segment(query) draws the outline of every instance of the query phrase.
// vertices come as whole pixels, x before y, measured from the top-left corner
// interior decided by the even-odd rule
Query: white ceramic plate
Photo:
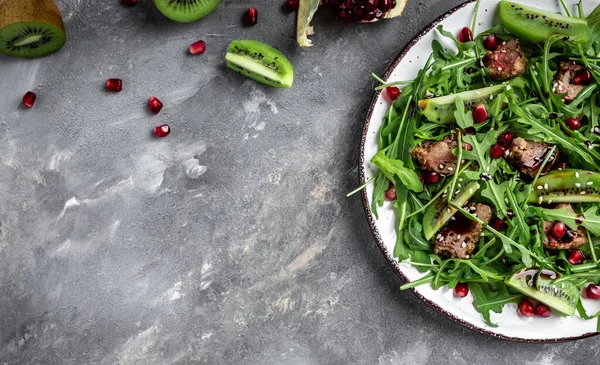
[[[488,326],[472,305],[472,295],[461,299],[455,298],[451,290],[444,288],[436,291],[429,285],[423,285],[414,289],[415,294],[429,305],[449,318],[471,329],[494,336],[517,341],[538,342],[552,342],[579,339],[596,335],[596,320],[586,321],[576,316],[565,318],[555,315],[549,318],[525,318],[518,315],[516,305],[507,305],[501,314],[492,313],[492,322],[497,323],[498,327]],[[445,47],[454,48],[453,44],[439,34],[434,28],[441,23],[445,29],[457,34],[460,29],[471,24],[475,9],[475,2],[471,1],[452,10],[436,20],[414,38],[397,57],[387,71],[384,79],[390,82],[413,79],[424,65],[431,52],[431,42],[435,39],[439,40]],[[413,281],[423,276],[411,265],[398,263],[393,253],[397,235],[395,213],[389,201],[378,211],[380,219],[375,219],[370,208],[372,200],[373,187],[371,183],[362,193],[364,207],[375,238],[386,259],[405,282]],[[373,176],[377,168],[369,162],[377,150],[377,134],[389,105],[379,91],[373,99],[364,130],[361,149],[360,172],[362,185]],[[478,16],[478,25],[473,34],[488,29],[499,23],[496,13],[497,5],[500,0],[482,0]],[[558,0],[514,0],[522,4],[559,12],[562,9]],[[599,1],[583,0],[584,8],[588,13],[597,5]],[[595,303],[586,300],[585,304],[589,311],[598,310]],[[572,4],[572,12],[576,12],[575,1],[566,1]]]

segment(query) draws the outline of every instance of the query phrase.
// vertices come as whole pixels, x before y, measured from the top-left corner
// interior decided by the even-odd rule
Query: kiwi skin
[[[193,22],[205,17],[214,11],[220,4],[222,0],[195,0],[198,4],[194,5],[190,5],[192,11],[188,11],[179,9],[178,6],[173,4],[176,0],[154,0],[156,6],[163,15],[172,20],[180,22]],[[189,2],[189,0],[178,0],[183,3]]]
[[[0,30],[10,25],[13,26],[20,23],[26,26],[30,23],[42,23],[49,26],[49,28],[55,27],[55,33],[63,35],[57,39],[58,42],[55,47],[46,54],[54,52],[60,49],[66,41],[65,29],[61,12],[55,0],[0,0]],[[37,57],[41,54],[19,54],[16,56],[26,57]],[[15,55],[0,47],[0,52],[9,55],[15,56]],[[0,39],[0,44],[2,43],[2,39]]]

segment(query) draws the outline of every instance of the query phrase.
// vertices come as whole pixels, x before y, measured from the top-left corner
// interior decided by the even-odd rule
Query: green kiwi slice
[[[231,42],[225,57],[228,67],[254,80],[270,86],[282,88],[289,88],[292,86],[294,77],[292,65],[286,57],[278,50],[268,45],[258,41],[252,40],[235,40]]]
[[[54,0],[2,0],[0,4],[0,53],[10,56],[30,58],[48,55],[62,48],[66,41],[65,31],[61,13]]]
[[[155,0],[155,4],[161,13],[171,19],[180,22],[193,22],[205,17],[216,9],[222,0]]]

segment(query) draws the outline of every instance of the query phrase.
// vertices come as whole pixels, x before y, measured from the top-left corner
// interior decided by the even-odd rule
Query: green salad
[[[578,315],[585,319],[599,318],[600,313],[587,313],[580,298],[600,299],[600,213],[600,122],[600,5],[586,18],[580,2],[577,14],[571,14],[565,4],[563,15],[502,0],[497,9],[501,23],[475,36],[471,33],[478,21],[459,31],[457,36],[439,26],[437,31],[456,45],[449,51],[436,39],[431,43],[432,52],[414,80],[388,83],[376,77],[383,84],[377,88],[393,100],[378,134],[378,151],[370,160],[379,169],[369,183],[374,183],[372,210],[375,216],[386,200],[392,201],[397,214],[397,240],[393,254],[401,262],[413,265],[424,274],[421,279],[402,285],[401,290],[423,285],[452,288],[456,297],[463,297],[472,292],[474,306],[489,326],[493,326],[490,312],[500,313],[506,304],[516,303],[522,316]]]

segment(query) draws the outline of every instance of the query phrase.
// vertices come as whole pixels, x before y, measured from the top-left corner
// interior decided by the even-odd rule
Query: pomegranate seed
[[[163,106],[163,104],[160,100],[153,96],[148,99],[148,109],[154,114],[158,114],[161,110]]]
[[[527,317],[531,317],[534,313],[534,307],[532,303],[529,299],[524,299],[520,302],[519,307],[519,311],[522,316]]]
[[[158,126],[154,128],[154,133],[157,137],[161,138],[165,137],[170,134],[171,130],[169,125],[165,124],[164,125]]]
[[[561,222],[556,222],[552,227],[550,231],[550,233],[555,239],[559,240],[563,238],[567,231],[565,223]]]
[[[576,85],[588,85],[592,82],[592,78],[593,78],[591,73],[588,69],[584,69],[576,72],[573,78],[573,83]]]
[[[258,15],[257,10],[257,9],[253,7],[249,7],[251,8],[248,8],[244,16],[244,24],[247,26],[253,26],[257,24]]]
[[[507,132],[502,133],[499,137],[497,141],[497,145],[498,144],[506,149],[509,148],[512,143],[512,141],[514,138],[513,134],[511,132],[507,131]]]
[[[479,104],[472,110],[473,119],[476,124],[480,124],[484,122],[488,119],[488,113],[484,104]]]
[[[430,171],[432,172],[426,172],[426,173],[424,178],[427,183],[431,184],[436,183],[439,181],[440,175],[436,172],[434,171]]]
[[[469,292],[469,288],[467,284],[465,283],[457,283],[455,287],[454,288],[454,294],[456,297],[460,297],[462,298],[467,296]]]
[[[378,8],[384,13],[389,11],[394,7],[396,6],[395,1],[391,0],[379,0],[378,3]]]
[[[489,34],[484,40],[484,45],[486,49],[490,51],[494,51],[497,47],[498,43],[498,40],[495,34]]]
[[[581,123],[579,119],[579,118],[574,117],[570,117],[565,120],[566,125],[572,130],[577,130],[581,128]]]
[[[469,27],[464,27],[460,32],[458,38],[458,40],[462,43],[473,41],[473,36],[472,32]]]
[[[585,261],[585,257],[584,252],[578,249],[574,249],[569,252],[567,260],[572,265],[578,265],[584,262]]]
[[[283,7],[286,11],[291,12],[292,12],[298,9],[299,5],[299,0],[286,0],[283,5]]]
[[[135,6],[137,4],[137,0],[121,0],[121,3],[126,6]]]
[[[498,144],[494,144],[490,150],[490,156],[495,159],[502,157],[505,151],[505,148]]]
[[[550,317],[552,314],[552,312],[550,308],[544,304],[540,303],[535,307],[534,314],[541,317],[546,318]]]
[[[586,288],[586,294],[587,298],[592,299],[600,299],[600,287],[594,284],[589,284]]]
[[[121,92],[122,90],[122,81],[121,79],[111,78],[106,81],[105,86],[108,91],[117,92]]]
[[[505,222],[501,219],[497,217],[493,217],[489,224],[493,229],[494,229],[497,231],[503,231],[506,227],[506,226]]]
[[[23,97],[22,101],[24,106],[27,108],[32,108],[36,100],[37,96],[36,94],[30,91],[28,91]]]
[[[556,164],[556,168],[559,170],[563,170],[563,169],[567,168],[567,163],[565,161],[561,161]]]
[[[202,40],[200,40],[196,42],[191,44],[189,48],[189,50],[190,54],[195,55],[203,54],[206,50],[206,43]]]
[[[388,97],[390,101],[394,101],[400,96],[401,92],[398,87],[392,86],[385,88]]]
[[[396,200],[397,197],[396,192],[395,186],[391,185],[391,186],[385,193],[385,198],[390,201]]]

